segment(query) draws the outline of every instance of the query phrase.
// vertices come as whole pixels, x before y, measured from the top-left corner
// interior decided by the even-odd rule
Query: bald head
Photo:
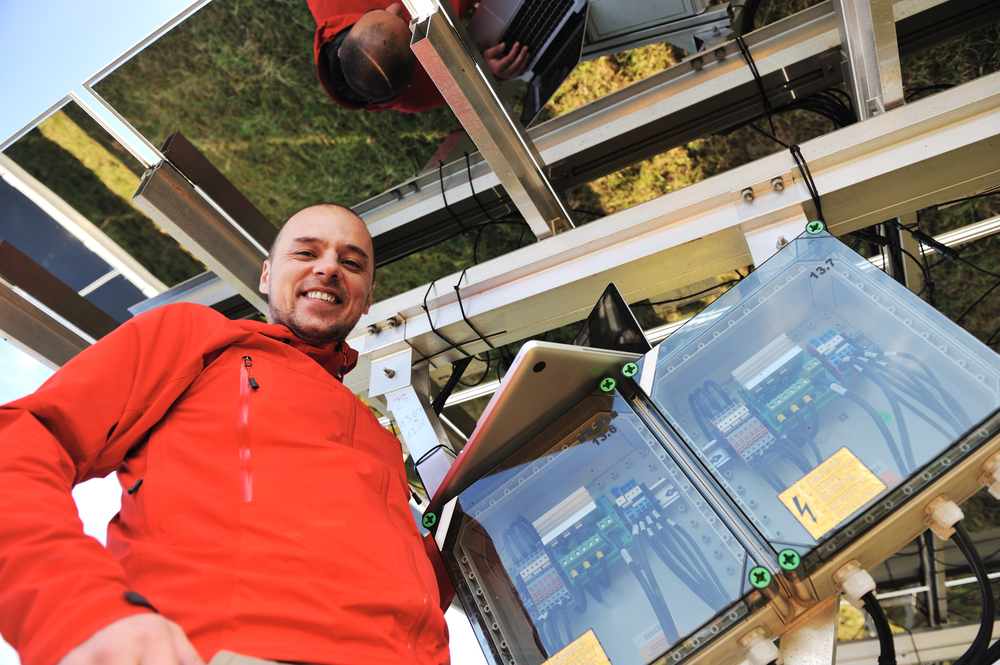
[[[371,237],[364,222],[348,208],[332,204],[319,204],[303,209],[290,217],[279,232],[264,263],[259,288],[268,295],[270,323],[285,325],[303,340],[313,343],[326,343],[345,339],[362,314],[368,311],[374,286],[374,251]]]
[[[412,81],[415,62],[415,57],[410,47],[411,34],[402,14],[402,6],[396,2],[384,10],[369,11],[351,29],[338,52],[344,77],[354,91],[374,102],[385,101],[397,95],[408,87]]]

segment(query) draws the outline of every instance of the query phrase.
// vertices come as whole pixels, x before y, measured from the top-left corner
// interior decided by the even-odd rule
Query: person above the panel
[[[23,665],[199,665],[214,657],[219,665],[239,665],[245,658],[333,665],[399,662],[438,665],[450,660],[443,611],[453,593],[433,542],[421,541],[408,501],[410,495],[399,442],[341,382],[359,356],[343,341],[371,303],[375,271],[373,243],[364,222],[347,208],[323,203],[295,213],[281,229],[263,266],[259,289],[268,295],[269,321],[230,320],[213,309],[189,303],[161,306],[128,321],[74,358],[32,395],[0,407],[0,634],[19,651]],[[115,471],[123,489],[121,510],[108,526],[107,549],[83,533],[70,491],[74,484]]]
[[[446,102],[410,49],[409,15],[401,3],[384,0],[309,0],[309,6],[318,25],[314,46],[318,76],[323,87],[334,101],[344,108],[377,111],[393,109],[409,113],[417,113],[441,106]],[[483,55],[490,70],[500,82],[523,75],[528,63],[528,47],[515,44],[509,49],[502,43],[485,50]],[[451,0],[451,5],[458,16],[466,15],[470,5],[469,0]]]

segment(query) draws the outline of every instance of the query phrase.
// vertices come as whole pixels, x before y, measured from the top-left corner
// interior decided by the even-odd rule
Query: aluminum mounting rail
[[[679,64],[527,131],[555,188],[562,189],[593,180],[700,137],[741,125],[764,113],[759,91],[734,42],[730,42],[710,52],[698,53]],[[486,161],[478,153],[470,156],[468,169],[464,159],[408,181],[354,207],[372,231],[378,264],[385,264],[493,218],[517,212]],[[843,82],[839,34],[834,7],[829,0],[745,36],[761,73],[771,106],[776,107]],[[914,19],[932,12],[957,14],[966,24],[978,14],[963,5],[974,4],[973,10],[980,10],[981,0],[901,0],[893,6],[902,53],[911,31],[918,35],[920,48],[929,43],[925,25]]]
[[[604,287],[613,280],[630,303],[751,263],[782,236],[790,240],[815,211],[790,154],[783,151],[479,265],[469,268],[461,284],[457,273],[374,305],[349,340],[362,355],[359,369],[348,376],[347,383],[356,392],[366,391],[371,361],[408,345],[437,366],[462,358],[438,333],[461,345],[465,353],[476,353],[488,348],[466,322],[465,317],[496,346],[583,319]],[[805,143],[801,147],[811,169],[831,232],[839,235],[945,201],[978,193],[1000,184],[1000,72],[970,82]],[[770,186],[777,176],[786,184],[779,193]],[[741,194],[750,187],[756,194],[749,204]],[[385,325],[390,317],[398,321],[393,329]],[[454,286],[460,286],[461,305]]]

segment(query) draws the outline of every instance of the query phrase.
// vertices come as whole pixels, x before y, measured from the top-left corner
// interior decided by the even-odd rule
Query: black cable
[[[725,406],[731,406],[735,401],[725,393],[719,385],[719,384],[710,379],[705,381],[703,385],[706,391],[707,392],[711,390],[716,392]]]
[[[916,468],[910,439],[898,398],[888,385],[876,371],[865,372],[867,368],[857,364],[853,364],[854,368],[862,375],[874,383],[883,393],[886,397],[895,419],[901,446],[907,468],[903,469],[906,474]]]
[[[991,639],[994,620],[994,600],[991,583],[984,565],[971,539],[961,523],[954,524],[955,534],[953,540],[968,562],[976,577],[982,598],[982,607],[980,628],[976,636],[966,653],[954,661],[953,665],[967,665],[971,663],[981,663],[988,654],[988,649]]]
[[[983,300],[993,292],[1000,284],[1000,280],[998,280],[971,305],[958,317],[953,321],[957,324],[960,324],[963,319]]]
[[[791,441],[793,436],[800,441],[800,445],[803,444],[809,445],[817,459],[817,465],[823,462],[821,453],[817,445],[813,439],[796,433],[791,433],[787,435]]]
[[[616,534],[610,534],[611,539],[636,579],[650,603],[656,617],[659,622],[665,638],[668,640],[668,644],[674,644],[681,640],[669,610],[665,605],[661,606],[657,600],[649,583],[643,575],[636,562],[628,553]]]
[[[465,314],[460,292],[460,286],[462,279],[466,277],[467,268],[461,274],[458,283],[453,287],[457,297],[461,315],[465,322],[490,349],[496,349],[493,345],[472,323]]]
[[[864,607],[871,618],[876,630],[880,645],[880,654],[878,658],[878,665],[896,665],[896,657],[894,643],[890,626],[884,612],[875,597],[873,592],[869,591],[862,596]]]
[[[595,216],[596,217],[602,217],[607,216],[608,213],[604,212],[580,208],[572,208],[573,212],[578,212]]]
[[[1000,279],[1000,274],[994,273],[978,266],[972,263],[963,257],[957,256],[958,260],[975,269],[976,270],[992,277]]]
[[[439,160],[439,178],[440,188],[445,208],[449,213],[454,221],[465,231],[469,230],[465,225],[451,209],[446,197],[443,179],[443,161]]]
[[[825,219],[823,215],[818,191],[807,163],[798,145],[791,145],[789,149],[797,166],[798,166],[811,197],[816,208],[817,215],[817,219],[825,223]]]
[[[742,36],[738,36],[735,40],[746,63],[749,68],[760,93],[765,111],[767,115],[771,129],[772,134],[776,137],[776,131],[773,122],[773,111],[763,85],[762,78],[757,68],[749,48]]]
[[[958,421],[955,416],[948,411],[947,407],[938,400],[930,391],[924,383],[915,380],[908,376],[900,369],[901,365],[897,363],[884,369],[883,375],[887,382],[897,390],[914,400],[922,407],[933,410],[937,416],[943,420],[947,426],[952,429],[953,435],[944,434],[949,439],[959,435],[966,430]]]
[[[440,415],[448,398],[454,390],[468,366],[472,362],[472,357],[466,357],[452,363],[452,373],[445,385],[435,398],[431,405],[432,409],[436,415]]]
[[[853,392],[838,385],[839,389],[838,392],[858,405],[871,417],[878,427],[888,446],[891,454],[896,464],[901,477],[905,477],[907,474],[903,472],[906,466],[893,438],[885,423],[871,405],[861,397]]]
[[[697,297],[727,286],[740,282],[743,278],[735,280],[731,280],[708,288],[699,292],[678,298],[655,302],[639,303],[632,305],[632,307],[661,305],[668,304]]]
[[[915,374],[916,377],[922,380],[928,380],[936,389],[952,412],[959,419],[966,429],[971,428],[973,423],[961,405],[949,392],[945,391],[937,377],[928,365],[916,355],[907,352],[897,351],[898,352],[887,353],[883,355],[897,357],[906,359],[921,367],[925,374]]]
[[[429,285],[422,302],[422,307],[427,317],[430,328],[437,336],[448,344],[453,349],[460,351],[465,356],[471,358],[472,356],[459,346],[446,337],[435,328],[432,322],[427,305],[427,299],[430,292],[437,280],[435,278]]]
[[[925,86],[913,89],[905,96],[905,102],[908,103],[916,96],[921,93],[931,90],[941,90],[953,88],[955,84],[940,84],[936,85]]]

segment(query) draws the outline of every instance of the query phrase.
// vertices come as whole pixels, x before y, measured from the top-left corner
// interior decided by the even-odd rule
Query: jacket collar
[[[249,332],[258,333],[273,339],[279,340],[305,354],[314,360],[336,379],[342,381],[344,376],[356,366],[359,354],[344,341],[340,341],[317,345],[306,342],[300,339],[284,325],[274,325],[252,320],[238,320],[238,325]]]

